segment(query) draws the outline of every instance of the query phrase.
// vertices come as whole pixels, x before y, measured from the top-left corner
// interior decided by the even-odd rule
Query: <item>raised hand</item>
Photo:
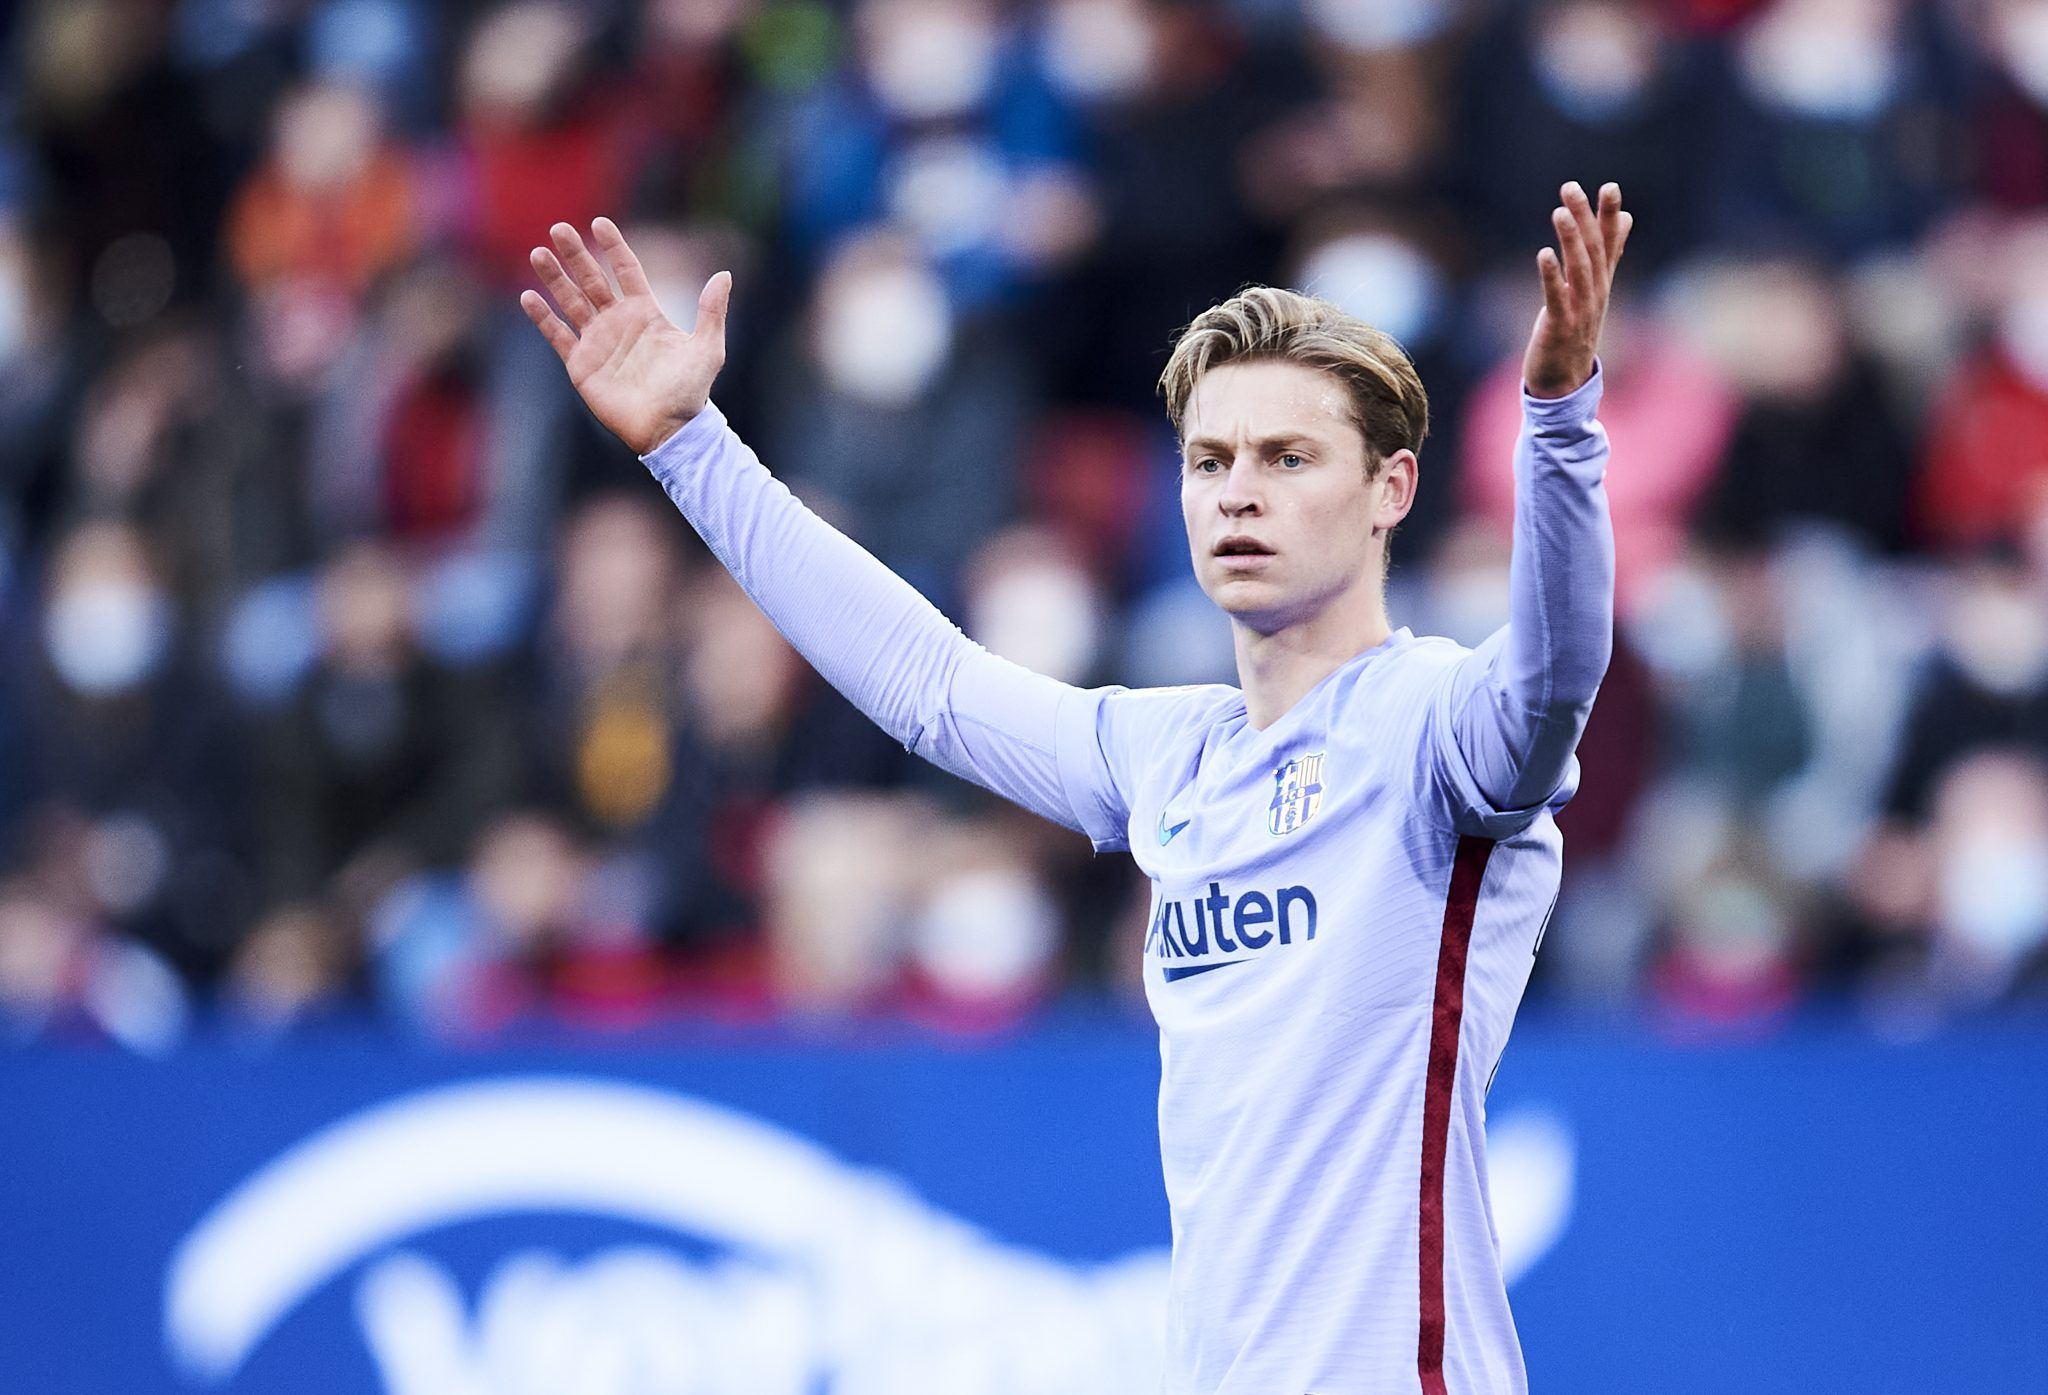
[[[1601,187],[1597,214],[1578,182],[1562,185],[1560,206],[1551,214],[1559,245],[1558,251],[1545,246],[1537,256],[1544,298],[1525,357],[1524,382],[1530,394],[1539,398],[1563,397],[1590,380],[1611,291],[1613,275],[1633,224],[1633,215],[1622,209],[1620,188],[1612,182]]]
[[[572,225],[558,222],[549,230],[554,249],[534,248],[529,261],[561,314],[531,289],[521,293],[520,304],[565,364],[572,383],[594,415],[637,454],[647,454],[703,409],[725,358],[725,326],[731,288],[730,273],[716,273],[700,293],[695,332],[683,333],[659,308],[640,262],[612,220],[599,217],[592,225],[592,240],[605,259],[601,265]]]

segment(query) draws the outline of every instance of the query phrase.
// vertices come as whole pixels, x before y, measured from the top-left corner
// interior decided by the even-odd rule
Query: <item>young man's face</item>
[[[1183,421],[1182,505],[1196,575],[1205,593],[1236,620],[1263,634],[1314,618],[1344,601],[1378,604],[1384,532],[1405,517],[1413,497],[1416,459],[1407,451],[1397,452],[1368,480],[1366,443],[1351,416],[1346,388],[1329,373],[1282,361],[1251,361],[1212,368],[1197,381]]]

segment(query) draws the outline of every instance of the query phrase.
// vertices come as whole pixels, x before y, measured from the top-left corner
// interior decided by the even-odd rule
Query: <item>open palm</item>
[[[1576,181],[1560,188],[1561,201],[1551,214],[1559,249],[1543,248],[1537,257],[1544,298],[1525,356],[1524,381],[1531,394],[1541,399],[1563,397],[1591,378],[1618,262],[1633,224],[1633,215],[1623,209],[1620,188],[1612,182],[1601,187],[1597,209]]]
[[[732,283],[728,272],[715,274],[701,292],[695,331],[686,334],[663,314],[636,255],[612,220],[600,217],[592,225],[592,240],[603,257],[602,264],[571,225],[558,222],[549,231],[554,248],[534,248],[529,260],[558,311],[532,289],[521,293],[521,306],[563,361],[571,381],[591,412],[637,454],[647,454],[703,409],[725,357],[725,324]]]

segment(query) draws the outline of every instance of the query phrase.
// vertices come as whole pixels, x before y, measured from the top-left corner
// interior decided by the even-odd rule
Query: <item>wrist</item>
[[[658,432],[649,432],[645,448],[635,447],[642,462],[658,470],[676,468],[705,450],[718,438],[725,425],[723,415],[714,403],[707,401],[687,417],[665,422]]]
[[[688,411],[662,417],[625,443],[640,456],[646,456],[658,449],[702,414],[706,403],[700,403]]]
[[[1525,418],[1539,427],[1551,427],[1584,422],[1597,412],[1604,390],[1604,376],[1601,363],[1596,358],[1589,373],[1583,380],[1561,392],[1544,392],[1525,377],[1522,395]]]
[[[1540,400],[1556,400],[1571,396],[1591,381],[1594,375],[1594,365],[1588,364],[1584,368],[1563,372],[1525,372],[1522,389],[1529,398]]]

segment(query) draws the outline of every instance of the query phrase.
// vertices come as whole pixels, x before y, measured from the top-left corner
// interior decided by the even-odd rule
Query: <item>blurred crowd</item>
[[[1434,398],[1420,504],[1395,541],[1395,623],[1474,642],[1503,621],[1519,352],[1539,298],[1534,261],[1561,180],[1620,181],[1639,221],[1604,348],[1622,605],[1615,662],[1583,747],[1584,790],[1566,812],[1567,878],[1531,998],[1711,1033],[1762,1031],[1809,1002],[1842,1003],[1903,1034],[2048,990],[2048,0],[23,0],[0,15],[0,1034],[164,1047],[198,1028],[264,1033],[368,1015],[438,1033],[846,1015],[997,1029],[1069,993],[1135,995],[1145,890],[1129,866],[918,765],[821,684],[707,557],[633,458],[589,421],[515,301],[549,223],[617,216],[679,320],[712,270],[736,272],[732,357],[716,395],[773,470],[997,651],[1069,681],[1136,685],[1231,679],[1228,629],[1194,585],[1178,523],[1174,444],[1152,389],[1176,327],[1248,281],[1322,293],[1400,338]]]

